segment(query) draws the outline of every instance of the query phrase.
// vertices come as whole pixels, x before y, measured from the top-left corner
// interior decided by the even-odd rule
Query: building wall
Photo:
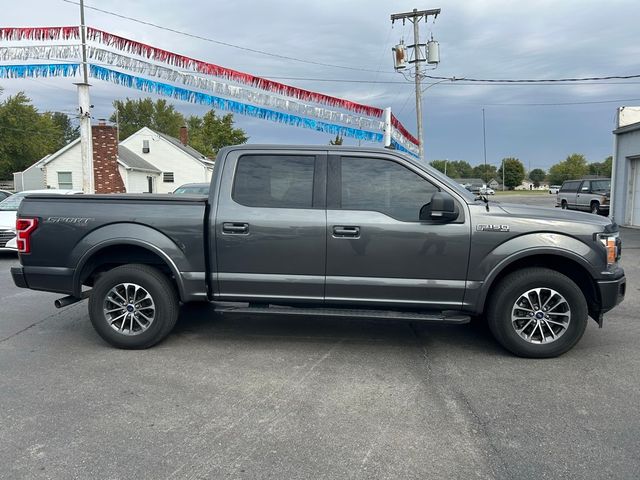
[[[617,135],[617,142],[615,166],[615,171],[611,173],[615,182],[612,217],[615,222],[622,225],[626,225],[630,224],[630,210],[628,211],[629,198],[633,196],[633,188],[639,189],[640,185],[634,185],[631,173],[631,166],[632,158],[640,158],[640,131],[634,131]],[[640,191],[635,193],[640,196]]]
[[[81,148],[79,143],[77,143],[54,159],[50,162],[46,164],[44,176],[46,184],[46,188],[60,188],[58,182],[58,172],[71,172],[73,185],[71,189],[78,190],[82,190],[83,185]]]
[[[208,182],[211,177],[211,172],[195,159],[150,130],[143,128],[120,143],[131,150],[163,172],[174,172],[174,182],[164,182],[162,174],[156,181],[157,193],[169,193],[185,183]],[[146,139],[149,143],[149,153],[143,153],[143,143]]]
[[[150,172],[144,172],[131,170],[127,170],[123,167],[119,165],[119,170],[121,175],[124,180],[127,193],[148,193],[148,182],[147,177],[154,177],[154,193],[157,193],[157,187],[161,179],[160,175]]]

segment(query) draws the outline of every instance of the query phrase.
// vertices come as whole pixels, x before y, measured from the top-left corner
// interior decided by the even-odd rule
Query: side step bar
[[[462,324],[469,323],[471,317],[456,311],[429,312],[411,311],[394,311],[370,309],[324,308],[314,308],[262,305],[237,306],[233,305],[215,305],[215,311],[224,314],[257,314],[280,315],[295,315],[368,319],[406,320],[447,324]]]

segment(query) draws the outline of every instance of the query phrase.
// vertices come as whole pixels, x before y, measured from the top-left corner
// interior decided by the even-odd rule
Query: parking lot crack
[[[77,308],[77,304],[73,306],[50,315],[37,321],[18,331],[4,338],[0,339],[0,343],[3,343],[45,322],[50,319],[57,317],[66,313],[74,308]]]

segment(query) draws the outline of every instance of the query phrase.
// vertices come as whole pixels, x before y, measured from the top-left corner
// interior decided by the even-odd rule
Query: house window
[[[57,172],[58,178],[58,188],[63,189],[73,189],[72,172]]]
[[[143,144],[142,153],[148,153],[150,152],[149,141],[150,140],[143,140]]]
[[[174,172],[163,172],[163,182],[166,183],[173,183],[174,181]]]

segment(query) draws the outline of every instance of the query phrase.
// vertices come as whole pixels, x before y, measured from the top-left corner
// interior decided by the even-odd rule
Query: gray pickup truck
[[[609,178],[601,178],[599,179],[569,180],[564,182],[557,193],[556,202],[556,206],[565,209],[571,209],[589,212],[596,214],[609,215],[611,182]]]
[[[358,317],[465,324],[472,317],[484,317],[498,342],[517,356],[550,357],[564,353],[580,341],[590,316],[602,326],[604,315],[624,298],[626,279],[619,262],[621,244],[617,226],[606,218],[575,212],[496,203],[477,197],[427,165],[392,150],[341,147],[245,146],[223,148],[217,157],[208,197],[141,195],[28,196],[19,208],[17,230],[21,266],[12,268],[14,282],[21,287],[67,294],[56,302],[59,308],[89,296],[89,317],[97,332],[109,343],[120,348],[148,348],[168,336],[178,318],[180,302],[213,301],[216,310],[239,313]]]

